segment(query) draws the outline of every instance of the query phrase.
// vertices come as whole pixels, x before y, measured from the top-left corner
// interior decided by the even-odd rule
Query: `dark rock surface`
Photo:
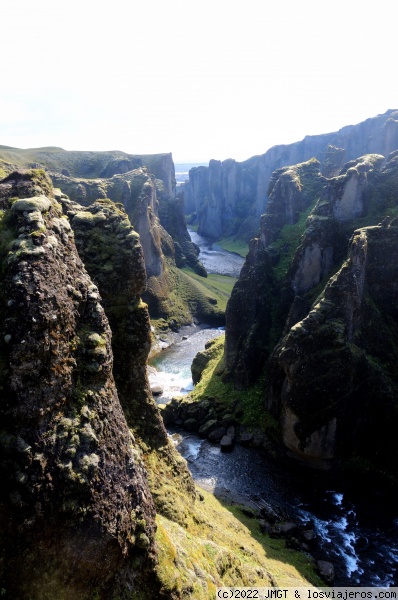
[[[361,472],[388,473],[394,477],[398,449],[393,434],[398,414],[396,400],[396,374],[392,366],[396,361],[397,334],[395,309],[397,234],[398,153],[394,152],[387,159],[379,155],[367,155],[346,163],[337,177],[323,178],[314,160],[275,172],[270,188],[269,210],[262,219],[259,237],[253,240],[240,278],[233,291],[227,309],[225,355],[227,370],[223,377],[232,378],[236,387],[249,387],[262,374],[265,378],[265,406],[280,420],[285,445],[291,454],[318,468],[337,466]]]
[[[390,227],[376,226],[357,230],[352,238],[348,258],[339,271],[328,283],[321,297],[303,320],[295,324],[277,346],[273,356],[273,367],[270,378],[269,407],[283,407],[283,433],[285,445],[304,460],[325,465],[337,457],[344,458],[355,453],[385,469],[394,471],[398,453],[398,447],[394,433],[398,417],[396,363],[398,359],[396,329],[398,314],[396,310],[398,299],[398,228],[393,222]]]
[[[0,360],[1,410],[2,431],[0,439],[2,483],[0,498],[1,508],[2,586],[12,598],[42,598],[47,597],[87,599],[96,592],[109,598],[120,597],[137,588],[154,566],[155,509],[139,450],[129,430],[120,405],[112,371],[111,333],[98,290],[85,269],[76,250],[73,232],[59,205],[52,197],[50,182],[41,172],[10,176],[0,184],[2,216],[1,259],[2,268]],[[22,199],[15,199],[17,190]]]
[[[87,207],[82,207],[56,191],[57,197],[70,221],[75,235],[77,249],[89,273],[97,283],[112,332],[112,343],[114,358],[114,366],[113,371],[121,404],[129,424],[142,439],[147,439],[152,446],[165,444],[167,435],[155,404],[150,393],[146,370],[146,364],[151,344],[149,315],[147,306],[140,300],[146,286],[146,276],[143,253],[139,237],[131,225],[123,208],[107,199],[99,200]]]

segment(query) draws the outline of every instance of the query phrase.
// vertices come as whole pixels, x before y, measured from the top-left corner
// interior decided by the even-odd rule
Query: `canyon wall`
[[[208,167],[198,167],[191,170],[184,190],[186,214],[195,214],[201,235],[216,239],[233,236],[248,240],[256,234],[258,229],[258,217],[265,211],[268,200],[268,186],[274,171],[284,166],[293,165],[315,158],[321,163],[321,171],[326,176],[336,175],[345,162],[366,154],[379,154],[386,156],[398,148],[398,111],[391,110],[356,125],[346,126],[336,132],[320,135],[306,136],[302,141],[286,145],[276,145],[263,154],[241,162],[230,159],[223,161],[211,160]]]
[[[323,468],[345,463],[370,470],[376,465],[377,472],[393,473],[398,451],[392,432],[398,416],[396,398],[396,351],[398,338],[396,304],[396,272],[398,197],[398,152],[392,152],[387,159],[379,154],[366,155],[347,162],[336,176],[325,178],[316,159],[275,171],[270,182],[268,208],[261,220],[259,236],[251,241],[246,261],[227,307],[224,378],[232,379],[237,387],[250,388],[262,375],[265,381],[264,400],[266,409],[279,419],[284,443],[292,455],[309,464]]]
[[[73,201],[87,207],[99,200],[108,198],[123,205],[134,228],[139,233],[144,255],[147,278],[144,296],[154,320],[164,320],[173,326],[191,323],[193,319],[213,318],[215,309],[206,299],[200,310],[196,309],[198,292],[192,282],[188,281],[188,289],[183,291],[177,289],[182,276],[178,269],[186,266],[204,278],[208,275],[198,258],[199,250],[191,241],[187,229],[182,203],[175,193],[175,169],[171,154],[131,155],[119,151],[107,152],[83,152],[66,151],[59,148],[19,149],[0,146],[0,176],[16,168],[44,168],[51,177],[53,184]],[[172,298],[173,294],[179,297],[176,303]],[[187,287],[184,280],[181,285]]]

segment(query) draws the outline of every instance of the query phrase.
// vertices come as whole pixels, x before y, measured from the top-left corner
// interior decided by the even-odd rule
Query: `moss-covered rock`
[[[273,359],[275,366],[271,373],[270,408],[282,410],[283,433],[286,446],[304,460],[326,466],[341,461],[355,463],[355,457],[361,457],[379,473],[395,477],[398,447],[394,433],[398,417],[396,365],[397,359],[397,322],[395,290],[397,285],[398,228],[393,225],[370,227],[356,231],[351,242],[348,259],[327,285],[323,294],[304,320],[296,324],[276,348]]]
[[[111,331],[96,287],[85,270],[76,250],[73,232],[58,203],[45,193],[52,185],[41,173],[42,186],[39,190],[35,172],[8,177],[0,186],[3,233],[9,242],[1,247],[0,348],[1,421],[0,460],[2,478],[0,531],[2,552],[1,586],[11,598],[92,598],[95,593],[109,597],[125,597],[126,590],[137,588],[144,573],[154,572],[155,558],[155,510],[140,452],[132,437],[120,406],[112,371]],[[13,201],[8,197],[17,190],[28,197]],[[148,542],[145,548],[137,541],[144,534]],[[40,235],[35,235],[40,224]]]

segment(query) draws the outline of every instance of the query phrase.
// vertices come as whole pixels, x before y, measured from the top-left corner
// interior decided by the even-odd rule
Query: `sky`
[[[68,150],[120,150],[135,154],[172,152],[175,162],[234,158],[241,161],[277,145],[300,141],[304,136],[331,132],[398,107],[398,92],[396,32],[398,13],[398,3],[385,0],[371,3],[358,0],[114,0],[6,0],[1,7],[0,45],[0,144],[22,148],[58,146]]]

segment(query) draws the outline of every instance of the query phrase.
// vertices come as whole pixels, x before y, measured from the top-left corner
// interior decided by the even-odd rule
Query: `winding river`
[[[315,531],[322,554],[335,565],[336,577],[335,586],[384,586],[389,587],[398,585],[398,513],[396,501],[372,489],[359,493],[333,481],[323,474],[298,470],[296,465],[291,471],[281,468],[256,450],[238,446],[230,453],[221,453],[220,448],[193,434],[182,432],[170,431],[179,450],[186,460],[196,483],[218,496],[237,502],[255,505],[268,504],[287,517],[311,526]],[[198,351],[202,350],[206,341],[221,334],[220,330],[191,326],[180,331],[174,344],[164,351],[153,361],[150,374],[151,384],[159,384],[165,390],[159,402],[165,402],[178,393],[187,393],[192,387],[190,367],[193,358]],[[230,270],[231,254],[216,247],[217,259],[213,263],[218,272]],[[213,259],[211,242],[195,235],[192,240],[210,254],[209,261]],[[201,253],[200,259],[206,265],[206,257]]]

